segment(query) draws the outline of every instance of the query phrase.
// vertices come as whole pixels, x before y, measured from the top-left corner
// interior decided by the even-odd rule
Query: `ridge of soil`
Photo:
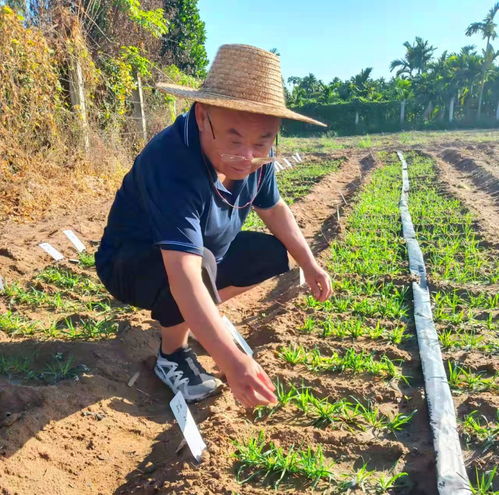
[[[475,160],[464,155],[458,150],[447,148],[438,153],[432,152],[428,153],[438,166],[439,176],[445,190],[460,200],[472,211],[476,218],[484,238],[493,245],[497,245],[497,233],[499,229],[499,167],[495,174],[486,169]]]

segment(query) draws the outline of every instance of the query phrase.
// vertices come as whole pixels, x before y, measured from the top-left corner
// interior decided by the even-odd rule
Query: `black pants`
[[[102,260],[99,252],[96,253],[96,267],[99,277],[110,293],[121,302],[145,309],[151,310],[151,317],[156,320],[163,326],[171,326],[181,323],[184,319],[171,293],[160,249],[156,246],[134,243],[125,243],[110,259]],[[214,299],[218,297],[213,285],[218,289],[230,286],[245,287],[260,283],[265,280],[289,270],[287,252],[283,244],[272,235],[256,232],[242,231],[236,236],[223,259],[218,265],[209,263],[210,256],[213,261],[213,255],[208,250],[203,260],[203,279]],[[210,264],[213,269],[210,275]]]

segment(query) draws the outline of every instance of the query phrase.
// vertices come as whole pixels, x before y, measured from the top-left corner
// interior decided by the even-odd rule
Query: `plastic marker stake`
[[[303,161],[301,157],[297,151],[296,155],[300,162],[302,162]]]
[[[305,284],[305,280],[304,273],[302,269],[303,268],[299,268],[299,285],[301,286]]]
[[[299,160],[296,155],[293,155],[293,159],[298,163],[299,163]]]
[[[290,162],[287,158],[283,157],[283,160],[289,168],[292,168],[292,164]]]
[[[39,244],[40,249],[41,248],[48,254],[57,261],[64,259],[64,256],[56,249],[48,243],[43,243]]]
[[[3,292],[5,290],[5,286],[4,281],[2,276],[0,276],[0,292]]]
[[[179,391],[170,402],[170,406],[193,456],[199,463],[203,452],[206,448],[206,445],[202,438],[198,428],[190,411],[181,392]]]
[[[282,168],[281,164],[277,161],[275,161],[274,164],[275,170],[278,172],[282,170]]]
[[[224,315],[222,318],[226,327],[229,331],[234,339],[246,353],[246,354],[253,357],[253,351],[244,339],[237,330],[230,320]]]
[[[72,230],[64,230],[63,232],[72,243],[78,252],[81,252],[85,250],[85,246],[84,245]]]

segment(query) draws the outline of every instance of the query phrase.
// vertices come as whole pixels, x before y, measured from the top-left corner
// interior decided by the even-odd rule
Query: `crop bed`
[[[434,317],[457,413],[459,432],[470,479],[481,493],[489,493],[499,488],[495,478],[496,468],[499,464],[499,445],[497,437],[499,432],[499,375],[498,370],[499,332],[499,295],[497,289],[499,281],[499,251],[480,236],[480,229],[475,218],[462,203],[444,192],[434,163],[429,156],[413,153],[408,155],[409,177],[411,185],[409,207],[420,245],[423,251],[430,283]]]

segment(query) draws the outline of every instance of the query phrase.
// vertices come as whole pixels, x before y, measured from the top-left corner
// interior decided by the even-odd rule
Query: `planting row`
[[[499,390],[498,356],[499,344],[499,295],[496,288],[499,280],[499,252],[482,238],[479,225],[474,217],[461,202],[449,196],[440,181],[435,163],[428,156],[412,153],[407,156],[409,176],[411,187],[409,205],[411,215],[424,256],[431,288],[434,318],[448,373],[449,384],[453,393],[457,411],[462,444],[464,448],[471,479],[476,477],[476,470],[480,469],[484,474],[480,477],[481,485],[491,491],[499,488],[499,483],[495,479],[496,467],[499,463],[498,420]]]
[[[399,237],[400,227],[398,205],[401,181],[399,167],[391,164],[374,172],[369,183],[360,193],[346,220],[343,236],[331,244],[327,265],[332,277],[333,296],[323,303],[306,296],[288,303],[286,314],[274,321],[280,343],[268,345],[272,354],[265,352],[260,357],[267,367],[281,369],[277,386],[278,404],[275,408],[258,408],[254,418],[255,434],[250,439],[236,439],[236,471],[242,482],[284,486],[300,492],[309,488],[326,488],[333,493],[401,493],[418,483],[412,460],[416,451],[425,453],[430,445],[429,430],[417,431],[418,417],[425,415],[419,389],[418,367],[412,324],[404,246]],[[279,433],[284,423],[292,435]]]
[[[61,264],[46,267],[25,284],[16,282],[8,283],[0,296],[0,302],[5,308],[0,317],[0,331],[6,335],[15,339],[35,338],[39,340],[95,340],[112,338],[117,334],[121,321],[136,308],[121,304],[111,298],[92,270],[94,263],[93,255],[81,252],[79,267]],[[0,374],[16,381],[26,382],[53,383],[62,379],[75,377],[87,368],[83,365],[75,365],[71,356],[64,356],[57,353],[46,362],[38,363],[36,350],[19,356],[0,352]]]

